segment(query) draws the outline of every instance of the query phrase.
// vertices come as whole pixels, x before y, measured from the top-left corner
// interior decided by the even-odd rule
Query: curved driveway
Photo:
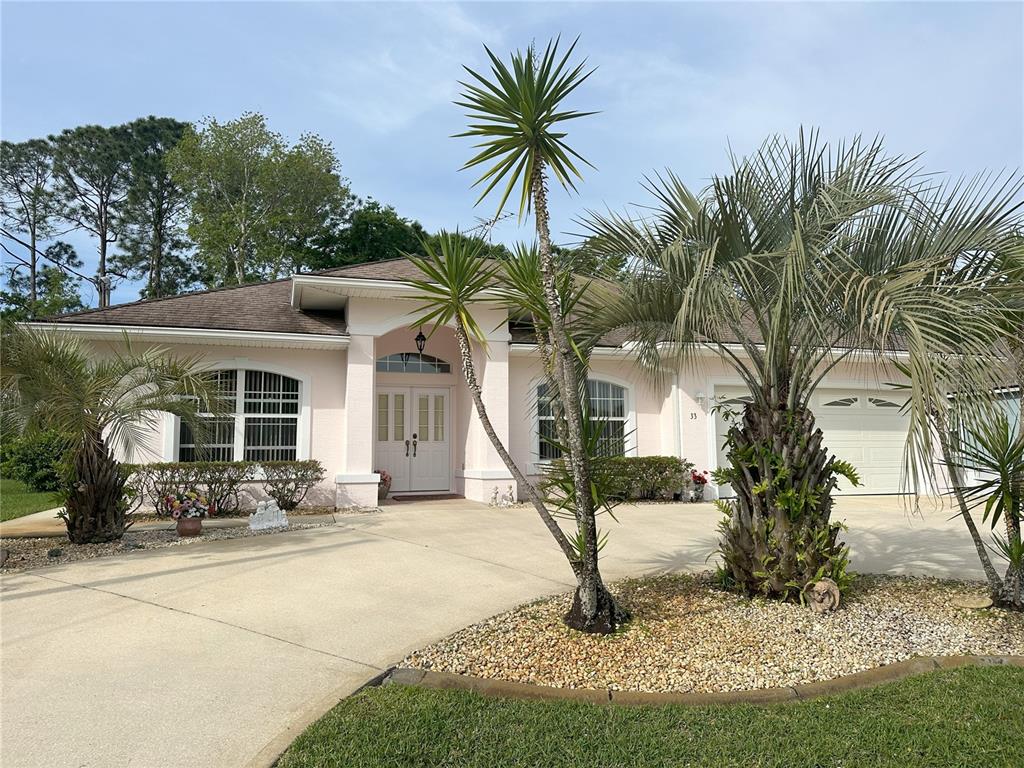
[[[276,535],[172,547],[4,576],[0,582],[0,762],[5,768],[75,766],[267,766],[304,726],[354,689],[413,650],[467,625],[532,598],[572,588],[571,573],[530,509],[496,510],[464,500],[392,505],[380,513],[340,516],[338,525]],[[980,577],[963,524],[936,510],[912,519],[892,499],[843,499],[838,512],[849,524],[855,569]],[[602,568],[608,578],[665,570],[702,569],[715,541],[716,512],[710,505],[652,505],[621,509],[620,525],[607,521],[611,536]]]

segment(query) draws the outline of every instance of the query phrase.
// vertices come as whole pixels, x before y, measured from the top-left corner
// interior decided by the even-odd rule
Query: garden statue
[[[836,582],[829,578],[825,577],[816,582],[808,583],[806,590],[809,605],[812,611],[818,614],[831,612],[839,608],[840,602],[840,591]]]
[[[276,528],[287,528],[289,524],[286,513],[280,508],[276,501],[272,500],[258,502],[256,511],[249,515],[249,528],[254,531],[259,530],[264,530]]]

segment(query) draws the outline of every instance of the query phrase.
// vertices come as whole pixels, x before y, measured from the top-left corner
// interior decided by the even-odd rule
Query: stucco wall
[[[674,440],[674,426],[670,383],[659,384],[651,381],[629,360],[623,357],[607,358],[595,357],[592,361],[590,378],[609,381],[625,387],[627,391],[627,450],[630,455],[676,455]],[[536,476],[538,455],[536,388],[542,377],[539,359],[535,356],[519,353],[512,356],[510,362],[510,408],[512,415],[510,433],[510,452],[519,467],[529,476]]]
[[[324,503],[332,503],[334,476],[344,467],[345,453],[344,427],[346,351],[342,350],[279,349],[236,346],[205,346],[190,344],[161,344],[169,353],[185,357],[194,357],[202,364],[215,368],[248,368],[270,370],[300,379],[306,388],[310,413],[308,432],[305,436],[305,450],[299,445],[299,454],[320,460],[328,472],[324,487],[312,496]],[[121,460],[137,462],[171,461],[177,459],[173,452],[177,437],[172,418],[161,415],[155,418],[154,428],[131,456],[119,451]],[[110,355],[116,345],[110,342],[93,342],[98,355]]]

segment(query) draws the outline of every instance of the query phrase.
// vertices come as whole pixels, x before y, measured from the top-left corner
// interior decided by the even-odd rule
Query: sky
[[[15,142],[83,124],[116,125],[150,113],[194,122],[208,115],[225,121],[250,110],[264,113],[273,129],[292,139],[311,131],[332,142],[354,193],[393,205],[401,215],[418,220],[429,230],[471,227],[493,214],[495,201],[474,206],[473,171],[458,171],[472,150],[468,140],[451,138],[466,122],[456,99],[463,66],[486,67],[485,44],[500,54],[557,36],[580,37],[578,52],[598,69],[571,99],[570,106],[600,113],[574,122],[567,140],[597,168],[586,170],[576,195],[554,190],[550,200],[556,242],[571,243],[581,228],[574,222],[589,209],[616,210],[644,201],[643,176],[668,168],[697,190],[728,167],[729,152],[749,153],[771,134],[795,135],[801,126],[816,127],[829,139],[882,134],[889,152],[921,156],[924,169],[956,176],[1024,167],[1024,2],[819,2],[497,3],[197,2],[3,2],[0,9],[0,136]],[[530,225],[513,219],[502,222],[491,236],[506,243],[531,237]],[[83,234],[71,240],[92,270],[95,244]],[[122,283],[113,291],[114,302],[136,300],[139,286]]]

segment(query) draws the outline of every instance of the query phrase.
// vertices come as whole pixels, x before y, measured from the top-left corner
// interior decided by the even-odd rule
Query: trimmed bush
[[[16,438],[6,443],[3,449],[2,470],[4,476],[21,481],[32,491],[41,492],[51,492],[60,490],[63,472],[62,466],[68,446],[67,438],[56,432],[47,431]]]
[[[190,491],[198,491],[210,501],[215,514],[232,514],[240,509],[240,494],[245,484],[253,481],[256,465],[249,462],[168,462],[134,466],[130,485],[137,494],[152,505],[157,515],[163,516],[171,514],[166,498]]]
[[[233,514],[241,509],[240,494],[244,486],[256,477],[258,465],[250,462],[200,462],[199,472],[201,480],[201,487],[210,503],[213,514]]]
[[[612,457],[601,460],[601,469],[612,474],[611,486],[619,498],[627,500],[648,500],[669,499],[688,490],[692,482],[690,473],[695,465],[677,457],[663,456],[647,456],[643,457]]]
[[[606,497],[615,500],[648,500],[671,499],[678,495],[684,496],[692,486],[691,472],[694,466],[691,462],[668,456],[649,456],[645,457],[607,457],[594,460],[595,480],[599,482]],[[563,496],[570,482],[561,460],[552,462],[541,484],[542,492],[555,498]]]
[[[259,466],[262,472],[262,484],[265,493],[275,500],[280,508],[286,512],[296,509],[304,499],[310,489],[322,482],[325,476],[325,469],[318,460],[303,460],[301,461],[284,461],[262,462]]]
[[[245,462],[169,462],[133,466],[129,488],[132,495],[149,503],[159,516],[170,515],[170,510],[166,501],[167,497],[190,491],[197,491],[208,498],[216,515],[236,514],[241,508],[241,494],[247,484],[261,485],[263,491],[277,502],[282,510],[291,511],[299,506],[311,488],[323,481],[326,472],[320,462],[313,460],[297,461]]]

